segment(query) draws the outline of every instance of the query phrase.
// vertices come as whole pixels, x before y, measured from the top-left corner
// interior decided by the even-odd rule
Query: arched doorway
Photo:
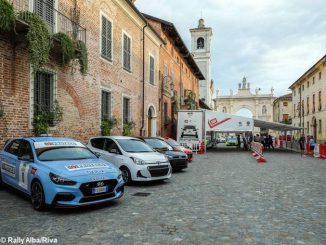
[[[148,131],[148,137],[155,137],[156,135],[156,115],[155,110],[153,106],[150,106],[148,110],[148,128],[147,133]]]
[[[314,118],[313,116],[311,125],[312,129],[312,132],[315,142],[317,141],[317,121],[315,117]]]

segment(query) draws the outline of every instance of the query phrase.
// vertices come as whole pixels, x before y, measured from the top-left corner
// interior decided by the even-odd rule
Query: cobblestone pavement
[[[59,244],[221,244],[326,244],[326,161],[301,156],[297,153],[277,152],[267,152],[265,155],[268,163],[259,165],[248,152],[229,150],[216,150],[205,155],[196,156],[195,161],[183,172],[174,174],[171,179],[162,183],[127,186],[124,198],[105,206],[72,210],[51,210],[39,213],[32,209],[28,199],[5,188],[0,191],[0,236],[9,237],[48,237],[57,238]],[[133,196],[138,192],[151,193],[146,197]]]

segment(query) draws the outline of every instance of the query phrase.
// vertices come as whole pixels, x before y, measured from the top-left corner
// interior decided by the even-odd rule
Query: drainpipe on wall
[[[143,134],[144,130],[145,116],[145,29],[148,25],[147,21],[144,27],[143,25],[142,31],[143,33],[143,59],[142,76],[142,80],[143,84],[142,91],[142,119],[140,131],[140,136],[146,136],[144,135]]]

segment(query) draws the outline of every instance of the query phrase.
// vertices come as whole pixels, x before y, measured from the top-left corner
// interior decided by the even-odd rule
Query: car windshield
[[[184,129],[190,129],[195,130],[195,127],[193,126],[185,126]]]
[[[153,152],[153,149],[149,146],[140,140],[134,139],[117,139],[117,141],[121,147],[124,151],[132,153],[147,152]]]
[[[96,156],[96,155],[91,152],[88,148],[82,147],[43,147],[45,148],[40,148],[36,149],[36,153],[39,160],[42,161],[52,161],[71,160],[92,159],[98,158]]]
[[[166,148],[169,150],[173,150],[173,148],[168,144],[164,141],[159,139],[152,139],[148,138],[150,139],[145,139],[146,143],[150,144],[149,145],[155,149],[159,149]]]
[[[169,145],[173,147],[180,146],[179,143],[172,139],[168,139],[167,142]]]

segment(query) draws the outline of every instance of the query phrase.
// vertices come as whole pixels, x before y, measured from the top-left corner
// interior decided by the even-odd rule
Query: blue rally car
[[[13,187],[29,195],[34,209],[41,210],[47,206],[60,207],[75,207],[104,202],[122,197],[124,190],[124,183],[120,171],[114,166],[108,162],[99,158],[85,146],[76,140],[66,138],[46,137],[33,137],[31,138],[19,138],[11,140],[5,144],[4,148],[0,153],[0,185],[4,183]]]

